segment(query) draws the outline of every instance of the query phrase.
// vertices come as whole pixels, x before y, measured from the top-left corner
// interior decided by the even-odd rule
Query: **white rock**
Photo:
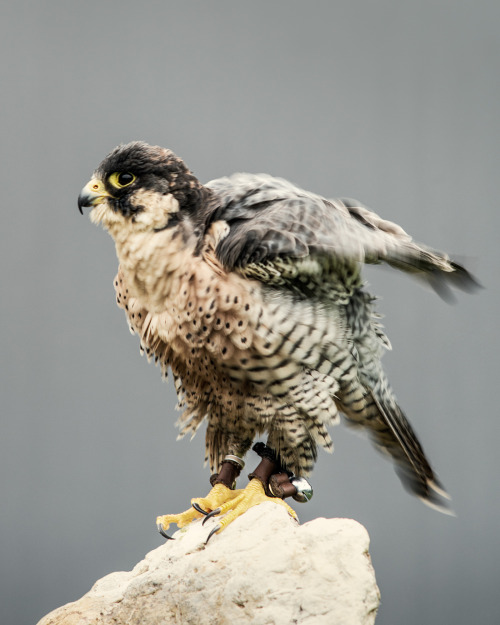
[[[174,534],[176,540],[167,542],[150,553],[129,572],[113,573],[96,582],[92,589],[78,601],[61,607],[43,618],[38,625],[136,625],[289,625],[293,623],[308,625],[368,625],[374,623],[380,597],[368,551],[369,537],[364,527],[355,521],[347,519],[318,519],[299,526],[281,507],[267,502],[250,510],[205,545],[206,536],[218,521],[211,519],[203,527],[199,520]]]

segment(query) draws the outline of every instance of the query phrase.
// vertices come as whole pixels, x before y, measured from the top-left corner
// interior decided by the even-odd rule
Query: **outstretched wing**
[[[224,220],[230,227],[226,236],[218,245],[216,252],[219,259],[228,269],[274,260],[278,257],[298,258],[326,256],[347,262],[384,263],[423,278],[446,300],[450,295],[449,285],[470,291],[478,285],[468,271],[453,261],[445,254],[415,243],[401,227],[380,217],[355,200],[349,199],[327,199],[301,189],[285,180],[262,174],[236,174],[230,177],[215,180],[206,185],[215,193],[217,205],[211,216],[211,221]]]

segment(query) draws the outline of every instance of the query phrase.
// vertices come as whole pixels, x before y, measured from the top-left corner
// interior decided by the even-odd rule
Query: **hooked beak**
[[[89,208],[101,203],[111,196],[106,190],[102,181],[95,178],[93,178],[86,184],[80,193],[78,199],[78,207],[81,214],[83,215],[83,208]]]

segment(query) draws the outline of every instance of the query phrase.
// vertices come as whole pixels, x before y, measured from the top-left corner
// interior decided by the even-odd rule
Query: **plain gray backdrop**
[[[99,577],[116,570],[128,569],[162,541],[153,523],[157,514],[185,510],[191,497],[207,493],[209,472],[203,468],[203,435],[176,443],[174,391],[139,354],[137,338],[129,335],[123,313],[115,306],[112,282],[117,266],[112,239],[77,213],[76,197],[98,163],[117,143],[140,139],[174,149],[203,182],[235,171],[270,172],[326,196],[353,196],[402,226],[418,240],[457,255],[487,287],[476,295],[457,294],[457,305],[450,306],[412,280],[393,271],[372,267],[366,274],[372,291],[382,296],[379,307],[394,348],[383,360],[395,390],[453,500],[456,519],[430,510],[403,490],[391,467],[366,441],[340,426],[334,430],[335,454],[321,455],[312,479],[316,496],[307,506],[296,506],[302,522],[320,516],[352,517],[367,526],[382,603],[377,622],[386,625],[493,623],[498,616],[499,549],[498,290],[498,218],[500,6],[496,0],[338,1],[169,2],[18,0],[1,6],[1,257],[2,347],[0,620],[11,625],[36,623],[45,613],[84,594]],[[258,459],[252,452],[248,458],[250,471]]]

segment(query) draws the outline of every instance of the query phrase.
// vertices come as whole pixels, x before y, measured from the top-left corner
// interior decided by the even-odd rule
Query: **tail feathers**
[[[378,409],[379,414],[386,428],[380,429],[372,429],[371,434],[373,441],[382,452],[390,454],[395,463],[396,472],[407,490],[418,497],[427,505],[446,514],[454,514],[449,505],[450,497],[437,478],[426,457],[422,447],[416,435],[401,409],[393,399],[381,399],[375,392],[371,391],[371,395]]]

